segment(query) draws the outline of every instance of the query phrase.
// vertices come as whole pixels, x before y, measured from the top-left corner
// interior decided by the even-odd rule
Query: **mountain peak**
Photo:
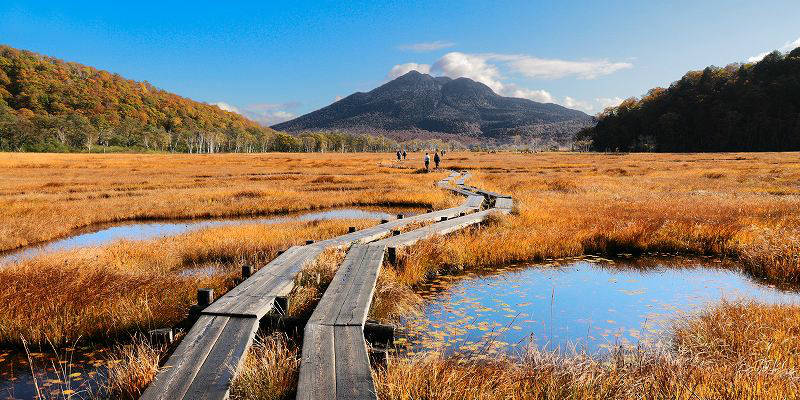
[[[448,77],[438,77],[412,70],[366,93],[356,93],[326,107],[272,127],[279,130],[296,131],[326,129],[355,130],[406,131],[421,130],[438,133],[506,141],[514,134],[528,132],[546,136],[559,136],[559,140],[567,141],[581,128],[591,124],[591,117],[582,112],[553,104],[538,103],[530,100],[500,96],[485,84],[463,77],[452,79]]]

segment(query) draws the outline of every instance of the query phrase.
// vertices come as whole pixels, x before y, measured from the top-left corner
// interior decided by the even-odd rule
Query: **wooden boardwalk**
[[[508,207],[479,211],[484,201],[484,196],[463,188],[463,176],[457,180],[456,186],[452,187],[450,182],[460,174],[456,173],[437,183],[438,186],[468,196],[463,206],[472,212],[449,218],[445,216],[439,222],[408,232],[380,240],[365,246],[353,246],[313,313],[305,329],[297,396],[298,400],[346,399],[365,400],[377,400],[364,333],[364,326],[371,303],[377,279],[384,261],[385,250],[389,249],[389,258],[391,262],[398,248],[411,245],[421,240],[437,235],[444,235],[481,222],[492,212],[510,213],[510,196]]]
[[[436,185],[468,197],[461,206],[392,221],[334,238],[302,246],[293,246],[205,309],[199,318],[143,395],[142,399],[227,399],[229,386],[253,341],[260,319],[277,308],[277,299],[286,297],[292,289],[295,277],[303,267],[312,262],[327,248],[351,246],[344,261],[306,326],[305,332],[298,399],[376,399],[374,391],[363,331],[367,313],[387,246],[395,249],[437,234],[445,234],[482,221],[490,210],[480,211],[487,195],[464,185],[464,175],[455,172]],[[393,231],[416,222],[436,222],[420,229],[387,238]],[[495,206],[498,211],[509,212],[511,207],[509,199],[507,208]]]

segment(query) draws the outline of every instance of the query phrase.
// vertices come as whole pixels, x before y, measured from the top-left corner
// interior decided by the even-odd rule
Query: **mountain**
[[[224,111],[216,106],[198,102],[161,90],[147,83],[129,80],[112,73],[76,63],[66,62],[32,52],[0,45],[0,150],[57,151],[88,150],[97,145],[147,149],[198,152],[235,151],[257,151],[266,137],[275,135],[274,131],[235,113]]]
[[[415,71],[411,71],[367,93],[357,92],[326,107],[272,127],[277,130],[298,131],[333,129],[344,130],[375,130],[389,132],[405,132],[417,130],[507,142],[515,135],[534,136],[561,142],[569,141],[579,129],[592,124],[592,118],[581,111],[573,110],[551,103],[540,103],[525,99],[498,96],[488,86],[467,78],[452,79],[445,77],[435,77]]]
[[[755,63],[729,65],[723,68],[709,67],[701,71],[690,71],[668,88],[653,88],[641,99],[628,99],[618,106],[601,113],[596,126],[582,131],[579,135],[580,142],[600,151],[716,152],[721,151],[800,151],[800,47],[786,54],[774,52]]]

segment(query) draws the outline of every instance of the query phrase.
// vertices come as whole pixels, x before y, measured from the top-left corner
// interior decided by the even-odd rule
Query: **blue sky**
[[[0,43],[110,70],[130,79],[146,80],[159,87],[199,101],[221,103],[263,123],[273,123],[328,105],[340,96],[371,89],[412,68],[437,75],[466,76],[483,82],[502,94],[558,103],[594,114],[624,98],[641,95],[651,87],[668,85],[689,70],[747,60],[766,51],[800,45],[800,1],[594,1],[551,2],[519,1],[416,1],[234,2],[208,1],[71,2],[3,0],[0,4]]]

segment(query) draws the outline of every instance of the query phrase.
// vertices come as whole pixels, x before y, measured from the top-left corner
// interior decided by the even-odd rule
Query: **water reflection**
[[[489,275],[473,274],[440,278],[423,292],[426,301],[423,315],[406,321],[410,334],[411,352],[438,349],[447,353],[486,354],[517,352],[530,344],[541,348],[565,350],[574,348],[592,353],[600,352],[613,346],[655,346],[664,344],[664,333],[675,317],[700,310],[703,306],[723,300],[752,299],[768,303],[800,303],[800,295],[758,283],[737,272],[716,267],[712,261],[651,259],[629,263],[599,259],[523,267],[509,267]]]
[[[289,216],[254,218],[233,218],[206,220],[173,221],[165,222],[145,222],[123,223],[53,241],[40,246],[30,247],[0,255],[0,265],[32,258],[41,253],[72,249],[81,247],[96,246],[107,244],[120,239],[135,240],[144,240],[176,235],[205,228],[223,226],[251,224],[271,224],[295,221],[307,221],[345,219],[394,219],[397,215],[374,210],[352,209],[336,209]]]
[[[88,347],[64,349],[59,355],[52,352],[32,352],[28,354],[16,351],[0,350],[0,399],[28,399],[37,398],[37,391],[41,398],[86,398],[97,389],[98,385],[111,361],[107,360],[107,350]],[[31,375],[31,371],[35,371],[35,375]]]

